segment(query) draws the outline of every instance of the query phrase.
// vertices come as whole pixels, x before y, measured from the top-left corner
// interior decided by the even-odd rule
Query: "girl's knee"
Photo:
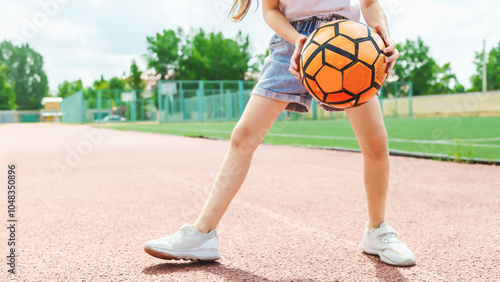
[[[385,131],[377,134],[372,135],[366,140],[364,140],[364,145],[361,149],[364,156],[378,158],[389,155],[388,154],[388,137],[386,132]]]
[[[247,125],[238,123],[233,130],[231,137],[231,147],[239,150],[243,152],[252,152],[258,147],[262,140],[264,136],[260,135],[265,135],[265,131],[263,134],[260,132]]]

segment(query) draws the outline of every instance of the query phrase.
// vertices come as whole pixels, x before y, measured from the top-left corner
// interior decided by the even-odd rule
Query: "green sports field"
[[[400,151],[432,155],[436,158],[452,157],[456,160],[478,159],[489,160],[500,160],[500,117],[451,117],[446,118],[384,118],[389,137],[389,148],[396,153]],[[336,119],[334,120],[313,120],[277,121],[264,139],[264,143],[286,145],[324,147],[329,147],[347,149],[360,149],[347,119]],[[218,123],[177,123],[155,124],[114,124],[100,125],[110,128],[122,130],[129,130],[199,137],[222,138],[228,139],[236,122],[220,122]]]

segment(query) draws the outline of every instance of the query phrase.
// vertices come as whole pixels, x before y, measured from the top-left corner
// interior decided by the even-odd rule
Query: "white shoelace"
[[[386,234],[379,236],[381,237],[381,241],[387,244],[402,244],[402,243],[397,236],[393,233],[386,233]]]

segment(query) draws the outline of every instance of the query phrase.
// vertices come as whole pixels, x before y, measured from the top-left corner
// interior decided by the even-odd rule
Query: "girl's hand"
[[[387,75],[389,76],[391,73],[394,67],[396,59],[400,57],[399,51],[396,49],[396,45],[392,38],[388,36],[387,35],[385,31],[381,26],[382,25],[376,23],[375,28],[377,32],[381,37],[384,41],[387,47],[382,51],[387,55],[386,62],[390,64],[389,65],[387,69]]]
[[[301,82],[302,78],[300,71],[300,55],[302,51],[303,47],[304,44],[307,39],[307,36],[300,34],[297,38],[294,45],[295,45],[295,49],[290,61],[290,63],[289,72],[293,75]]]

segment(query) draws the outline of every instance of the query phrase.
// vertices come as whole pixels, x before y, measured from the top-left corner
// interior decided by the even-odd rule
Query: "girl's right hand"
[[[295,42],[295,49],[290,61],[290,63],[289,72],[293,75],[300,81],[302,80],[302,76],[300,72],[300,57],[303,47],[304,44],[308,37],[304,35],[300,34],[297,38]]]

